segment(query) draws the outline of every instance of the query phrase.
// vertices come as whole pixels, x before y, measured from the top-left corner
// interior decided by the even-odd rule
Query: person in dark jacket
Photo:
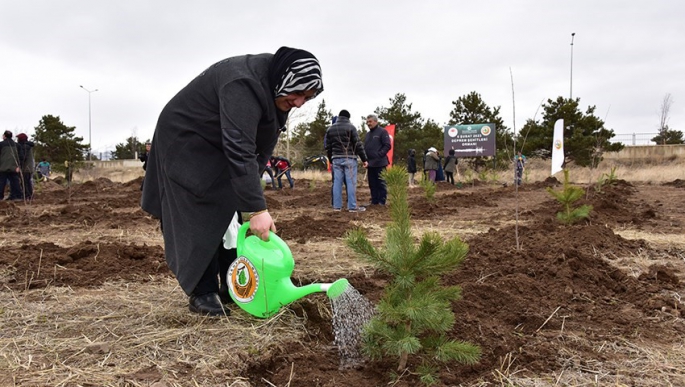
[[[149,141],[145,143],[145,152],[143,153],[139,156],[139,160],[143,163],[142,167],[144,171],[146,171],[148,158],[151,147],[151,143]],[[144,184],[144,179],[141,183],[141,191],[143,190]]]
[[[4,193],[6,184],[9,180],[10,188],[10,194],[6,200],[22,200],[22,193],[20,185],[19,176],[20,169],[19,162],[19,158],[16,144],[12,139],[12,131],[5,131],[3,134],[3,139],[0,143],[0,198],[4,197]]]
[[[417,171],[416,161],[415,157],[415,153],[416,153],[414,149],[409,149],[407,163],[407,169],[409,176],[409,186],[411,187],[416,185],[415,175]]]
[[[35,162],[33,152],[34,142],[28,140],[28,136],[24,133],[17,134],[17,146],[20,168],[21,187],[23,194],[23,199],[26,200],[32,199],[33,193],[33,172],[35,168]]]
[[[368,160],[368,179],[372,205],[386,205],[387,189],[386,183],[381,176],[381,174],[389,164],[387,154],[391,148],[391,140],[388,132],[383,127],[378,124],[378,116],[375,114],[369,114],[366,121],[369,131],[366,135],[364,141],[364,147]]]
[[[350,113],[344,109],[340,111],[337,121],[326,131],[325,139],[327,155],[332,164],[333,174],[333,210],[340,211],[342,207],[342,189],[344,183],[347,191],[347,209],[351,212],[361,212],[366,210],[365,207],[357,205],[356,196],[358,156],[361,160],[365,168],[368,166],[367,157],[355,127],[350,121]]]
[[[202,72],[168,102],[160,114],[153,138],[147,166],[141,204],[145,211],[160,219],[167,263],[183,290],[189,297],[189,310],[206,315],[225,315],[230,311],[221,304],[230,302],[226,273],[235,255],[235,249],[226,250],[223,239],[237,213],[249,213],[250,231],[263,240],[268,240],[270,231],[277,231],[267,207],[261,184],[261,176],[277,142],[280,133],[284,130],[289,111],[316,97],[323,89],[320,64],[314,55],[304,50],[282,47],[274,54],[260,54],[231,57],[214,64]]]
[[[147,165],[148,157],[151,147],[151,143],[150,142],[146,142],[145,145],[145,152],[140,155],[139,158],[140,161],[143,162],[142,168],[145,170],[147,169]]]
[[[454,174],[456,167],[457,160],[455,156],[455,150],[450,148],[448,155],[444,160],[443,169],[445,173],[445,178],[447,182],[453,185],[455,184],[454,178]]]

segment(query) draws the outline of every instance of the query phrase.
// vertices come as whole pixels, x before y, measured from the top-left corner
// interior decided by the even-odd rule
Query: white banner
[[[564,130],[564,119],[558,119],[555,123],[554,128],[554,132],[552,148],[551,176],[562,170],[562,166],[564,162],[563,132]]]

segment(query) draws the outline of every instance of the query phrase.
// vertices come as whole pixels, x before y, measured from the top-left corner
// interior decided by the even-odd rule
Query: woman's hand
[[[250,221],[250,229],[253,234],[257,236],[264,241],[269,241],[269,231],[277,232],[277,230],[272,218],[268,211],[264,211],[251,217],[249,221]]]

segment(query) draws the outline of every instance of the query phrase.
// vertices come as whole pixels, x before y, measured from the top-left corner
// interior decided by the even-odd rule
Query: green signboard
[[[456,157],[494,156],[496,148],[495,128],[495,124],[489,123],[484,124],[450,125],[444,127],[444,154],[448,154],[449,150],[454,150]]]

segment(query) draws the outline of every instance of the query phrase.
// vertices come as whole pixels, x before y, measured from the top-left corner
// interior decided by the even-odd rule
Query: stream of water
[[[362,330],[365,324],[369,322],[374,313],[374,306],[351,285],[350,284],[341,295],[332,299],[333,323],[333,329],[335,337],[334,342],[338,349],[340,357],[340,369],[356,368],[363,363],[363,358],[360,347]]]

